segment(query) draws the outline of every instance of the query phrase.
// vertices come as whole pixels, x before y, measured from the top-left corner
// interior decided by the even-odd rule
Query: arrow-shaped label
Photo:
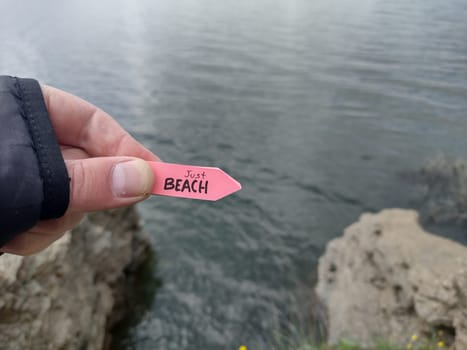
[[[195,199],[216,201],[241,189],[241,184],[219,168],[195,166],[160,162],[147,162],[152,167],[155,177],[155,184],[151,194]]]

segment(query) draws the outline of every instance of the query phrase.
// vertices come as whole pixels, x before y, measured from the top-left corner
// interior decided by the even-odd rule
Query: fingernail
[[[116,164],[113,168],[111,178],[111,187],[113,194],[117,197],[123,197],[123,198],[144,196],[151,192],[154,180],[154,176],[152,171],[148,164],[144,160],[137,159]]]

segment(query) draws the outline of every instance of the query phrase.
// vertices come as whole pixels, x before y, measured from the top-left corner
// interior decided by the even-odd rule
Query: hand
[[[117,122],[104,112],[91,104],[73,95],[46,85],[41,85],[42,90],[52,125],[55,131],[70,176],[70,202],[66,214],[58,219],[42,221],[30,230],[19,235],[2,247],[2,252],[23,255],[29,255],[44,249],[70,229],[78,224],[86,212],[120,207],[130,205],[145,199],[153,186],[154,180],[152,171],[145,161],[161,161],[158,157],[140,144],[119,126]]]

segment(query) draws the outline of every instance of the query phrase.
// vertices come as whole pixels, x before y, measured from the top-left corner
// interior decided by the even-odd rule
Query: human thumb
[[[119,207],[133,204],[146,198],[151,191],[154,185],[154,176],[150,167],[144,160],[130,157],[99,157],[77,160],[67,160],[66,163],[70,180],[70,198],[69,211],[83,212],[94,211]]]

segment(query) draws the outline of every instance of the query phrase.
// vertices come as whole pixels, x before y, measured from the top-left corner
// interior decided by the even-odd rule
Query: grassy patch
[[[330,345],[316,342],[304,335],[300,337],[295,336],[293,340],[284,336],[274,335],[273,344],[268,350],[453,350],[453,335],[445,332],[442,330],[438,330],[429,335],[424,335],[420,336],[416,334],[411,335],[404,346],[395,345],[383,340],[375,341],[374,347],[364,347],[356,342],[348,340],[341,340],[338,344]],[[241,345],[237,350],[257,350],[259,349],[249,348],[245,345]]]

